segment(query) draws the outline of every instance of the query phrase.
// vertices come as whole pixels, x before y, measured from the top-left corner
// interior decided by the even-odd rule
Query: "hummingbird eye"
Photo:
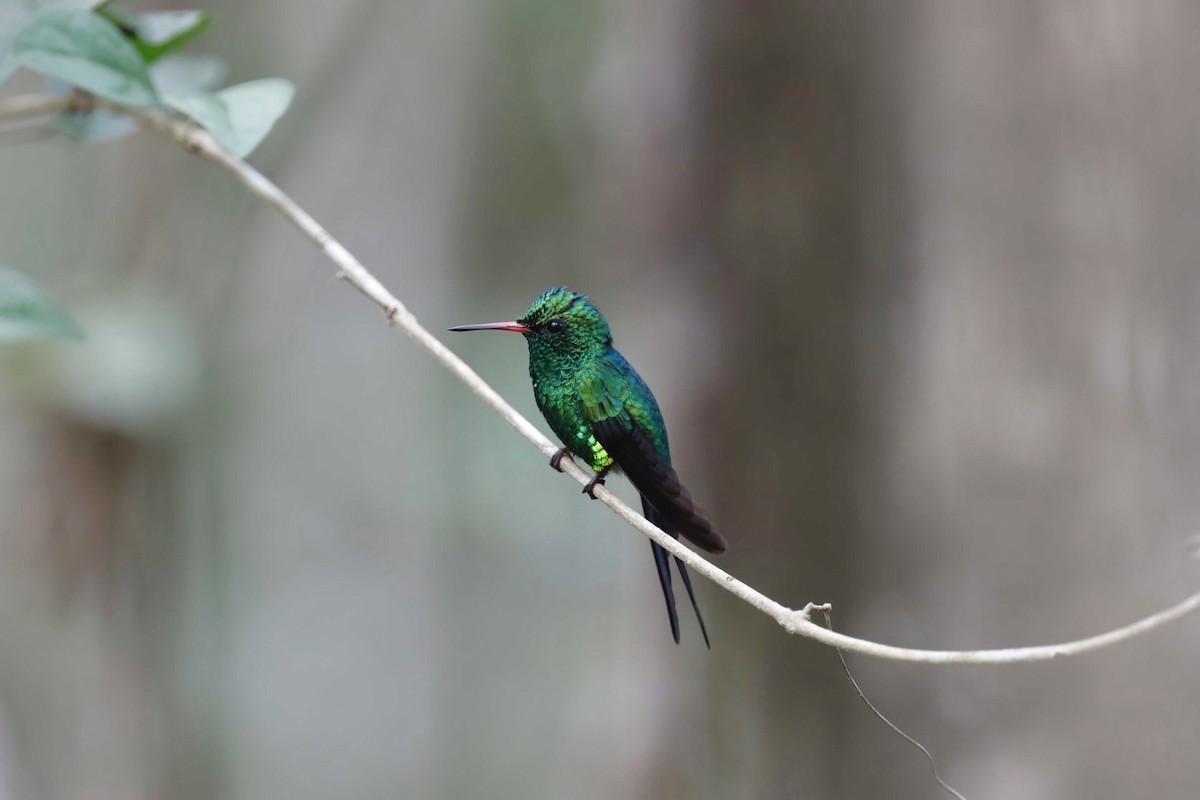
[[[561,333],[566,329],[567,325],[563,320],[555,319],[546,324],[545,328],[547,332],[554,334]]]

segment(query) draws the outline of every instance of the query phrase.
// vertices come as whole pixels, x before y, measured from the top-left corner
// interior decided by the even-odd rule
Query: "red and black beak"
[[[495,330],[522,333],[527,333],[532,332],[531,328],[516,321],[477,324],[457,326],[447,329],[456,332],[486,330]]]

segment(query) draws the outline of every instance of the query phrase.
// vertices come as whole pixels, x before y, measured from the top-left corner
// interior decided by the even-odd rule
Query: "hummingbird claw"
[[[551,457],[549,463],[552,468],[561,473],[563,470],[560,465],[563,458],[569,454],[569,448],[565,447],[562,447]]]
[[[582,493],[586,494],[594,500],[596,498],[594,493],[596,485],[604,485],[605,481],[602,473],[589,480],[582,490]]]

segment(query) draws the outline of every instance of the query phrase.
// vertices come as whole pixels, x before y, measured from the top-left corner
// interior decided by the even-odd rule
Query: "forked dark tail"
[[[657,571],[667,608],[672,635],[676,644],[680,643],[680,626],[672,586],[672,578],[670,570],[670,560],[668,552],[658,544],[652,541],[650,542],[655,560]]]
[[[651,540],[652,551],[655,559],[656,568],[663,591],[674,641],[678,644],[680,640],[680,627],[672,585],[672,578],[670,570],[670,556],[666,550]],[[675,558],[677,568],[694,610],[705,641],[706,647],[711,648],[705,624],[696,600],[686,565],[680,559]],[[644,513],[647,519],[673,537],[678,539],[678,532],[643,496],[642,501]]]

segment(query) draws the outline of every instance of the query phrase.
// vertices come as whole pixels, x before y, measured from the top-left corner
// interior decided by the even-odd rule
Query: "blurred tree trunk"
[[[735,544],[726,566],[772,597],[793,606],[811,600],[831,600],[843,615],[853,607],[846,566],[853,561],[859,533],[854,501],[854,478],[860,456],[856,449],[856,294],[862,269],[857,222],[858,111],[865,17],[860,4],[767,2],[707,3],[703,15],[697,84],[704,137],[695,177],[693,232],[709,249],[716,266],[715,280],[703,281],[717,310],[724,366],[703,413],[719,436],[710,452],[719,516]],[[757,674],[752,690],[764,718],[741,723],[759,730],[732,730],[718,749],[731,763],[755,764],[758,797],[838,796],[838,737],[851,702],[832,653],[781,635],[773,622],[745,614],[750,630],[744,653],[721,652],[720,658],[745,660],[743,668]],[[729,706],[748,707],[744,696],[716,693],[721,718],[746,719]]]
[[[695,232],[711,249],[719,277],[707,285],[728,347],[707,415],[724,437],[712,454],[720,517],[732,534],[731,568],[785,604],[833,600],[842,625],[869,637],[917,646],[976,647],[1039,643],[1095,633],[1167,604],[1195,586],[1194,568],[1183,557],[1186,537],[1197,529],[1196,361],[1199,234],[1194,147],[1200,105],[1188,82],[1200,59],[1193,41],[1196,7],[1182,2],[1146,9],[1065,1],[1045,4],[946,3],[853,5],[758,2],[707,6],[699,76],[705,156],[694,177]],[[1194,665],[1179,655],[1195,645],[1194,625],[1132,646],[1037,669],[949,671],[852,660],[869,693],[901,724],[931,746],[950,778],[987,797],[1195,797],[1200,776],[1185,750],[1196,737]],[[723,743],[730,764],[757,758],[760,796],[930,796],[934,788],[921,760],[852,703],[830,655],[762,628],[760,691],[763,713],[750,744]],[[737,720],[744,698],[730,698],[719,716]]]
[[[1196,363],[1200,191],[1194,159],[1200,107],[1193,84],[1200,57],[1193,33],[1200,14],[1193,3],[1109,4],[1074,2],[1000,4],[976,2],[913,4],[891,30],[874,79],[894,82],[904,178],[892,203],[907,210],[903,236],[878,231],[865,300],[876,331],[863,365],[879,457],[860,500],[875,557],[864,564],[863,632],[929,646],[968,647],[1046,642],[1094,633],[1173,602],[1196,586],[1195,566],[1184,557],[1186,537],[1196,530],[1200,432],[1195,424],[1200,371]],[[1031,670],[944,672],[869,665],[863,674],[903,718],[921,721],[936,752],[987,797],[1195,797],[1200,791],[1200,773],[1189,750],[1199,731],[1194,708],[1200,695],[1193,659],[1197,629],[1194,621],[1125,647]],[[862,795],[898,794],[894,779],[862,775],[854,785]]]

